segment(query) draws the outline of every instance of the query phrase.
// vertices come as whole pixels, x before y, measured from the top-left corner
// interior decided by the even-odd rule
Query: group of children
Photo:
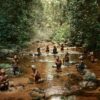
[[[61,69],[62,64],[66,66],[68,66],[70,58],[69,60],[69,53],[68,52],[64,55],[63,60],[61,60],[59,56],[56,56],[55,63],[56,67],[56,71],[59,72],[63,71]],[[0,90],[7,90],[9,86],[9,82],[8,77],[6,74],[4,69],[0,69]],[[19,57],[15,54],[12,60],[12,62],[13,74],[16,75],[19,70]],[[35,65],[32,65],[32,75],[31,75],[35,82],[38,83],[41,78],[41,76]],[[82,54],[79,59],[80,59],[79,65],[78,63],[76,67],[77,69],[77,71],[83,74],[84,72],[84,68],[85,70],[86,66],[84,62],[84,58]],[[53,46],[52,52],[53,54],[57,54],[58,52],[57,47],[55,46]],[[38,48],[37,49],[37,55],[35,56],[41,56],[42,55],[40,47]],[[93,53],[92,52],[90,56],[91,58],[91,62],[94,62],[95,61]],[[47,44],[45,51],[47,53],[51,52],[50,51],[50,49],[48,45]],[[64,46],[65,45],[61,44],[60,49],[62,51],[64,51]]]
[[[56,67],[57,71],[56,69],[57,72],[61,72],[61,67],[63,63],[66,67],[68,65],[69,61],[69,53],[67,52],[64,57],[62,62],[62,60],[61,60],[59,56],[56,56],[55,63]],[[32,65],[32,78],[33,76],[36,83],[41,79],[40,74],[35,66]],[[54,55],[58,53],[57,47],[55,46],[53,46],[52,52]],[[42,54],[40,48],[37,48],[37,56],[41,56]],[[51,52],[50,51],[49,47],[47,44],[45,51],[47,53]],[[59,50],[64,51],[64,46],[65,45],[61,44],[61,49]]]
[[[58,52],[57,48],[58,47],[54,46],[53,47],[52,53],[55,54],[59,53]],[[42,52],[41,54],[41,48],[39,46],[37,49],[37,56],[41,56]],[[45,50],[47,54],[48,53],[50,52],[50,49],[48,45],[47,45]],[[65,45],[61,44],[61,51],[64,51],[64,46]]]
[[[55,65],[56,69],[56,71],[59,72],[63,71],[61,69],[62,64],[63,65],[68,66],[69,64],[69,59],[70,61],[69,57],[69,53],[67,52],[64,56],[62,61],[59,56],[56,56],[55,63],[56,67]],[[79,58],[79,62],[76,66],[77,70],[80,74],[84,74],[84,69],[86,68],[86,64],[84,62],[84,55],[81,55]],[[33,74],[31,75],[35,77],[34,78],[35,82],[37,82],[41,79],[40,74],[37,70],[36,67],[32,67]],[[57,47],[55,46],[53,46],[52,52],[54,55],[58,53]],[[37,56],[40,56],[42,54],[40,48],[37,48]],[[95,61],[93,53],[91,54],[90,55],[90,61],[93,62]],[[50,51],[49,47],[47,44],[45,51],[47,53],[51,52]],[[65,45],[61,44],[60,49],[62,51],[64,51],[64,46]]]

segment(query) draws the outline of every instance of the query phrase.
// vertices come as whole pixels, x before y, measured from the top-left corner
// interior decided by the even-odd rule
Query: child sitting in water
[[[40,74],[36,68],[36,66],[32,65],[32,77],[34,77],[34,80],[37,84],[41,78],[40,75]]]
[[[13,61],[11,62],[16,63],[18,64],[19,63],[19,59],[18,55],[15,54],[13,58]]]
[[[56,59],[55,63],[57,70],[57,72],[61,72],[61,68],[62,62],[59,57],[59,55]]]
[[[40,56],[41,55],[41,51],[40,48],[41,47],[37,48],[37,56]]]
[[[47,44],[46,49],[47,54],[49,51],[49,46]]]
[[[9,81],[4,69],[0,69],[0,89],[1,91],[8,90],[9,86]]]
[[[64,46],[65,45],[61,44],[61,51],[64,51]]]
[[[58,53],[57,48],[55,45],[53,48],[53,54],[57,54]]]
[[[15,75],[17,75],[17,71],[19,74],[19,68],[17,63],[15,62],[12,63],[13,73]]]
[[[64,58],[63,59],[63,64],[66,66],[68,66],[69,62],[69,55],[70,54],[66,53]]]
[[[82,59],[79,64],[77,66],[77,71],[78,71],[82,74],[84,74],[84,70],[86,67],[85,63],[84,63]]]
[[[97,60],[94,55],[94,52],[90,52],[89,54],[90,58],[90,60],[92,63],[97,62]]]

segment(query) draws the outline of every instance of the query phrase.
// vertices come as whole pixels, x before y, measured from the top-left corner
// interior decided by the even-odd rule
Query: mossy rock
[[[0,63],[0,68],[5,68],[3,69],[11,68],[11,65],[7,63],[2,63],[1,65]]]

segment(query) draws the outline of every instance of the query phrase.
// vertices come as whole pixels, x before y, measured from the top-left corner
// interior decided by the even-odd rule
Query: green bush
[[[65,41],[67,37],[68,38],[70,36],[69,29],[70,29],[68,24],[64,23],[62,26],[56,29],[53,35],[53,40],[59,42],[57,43]]]
[[[69,0],[68,3],[67,9],[69,22],[70,22],[71,37],[70,37],[73,44],[74,45],[78,45],[76,44],[80,45],[87,44],[87,45],[88,50],[94,50],[98,48],[99,49],[100,49],[99,46],[100,42],[99,38],[100,40],[100,36],[98,35],[100,31],[100,23],[98,21],[98,7],[97,0],[87,0],[89,1],[83,0]]]
[[[38,19],[36,16],[35,12],[33,8],[33,6],[41,6],[41,4],[40,0],[35,0],[37,1],[31,0],[4,0],[0,2],[0,45],[5,45],[12,44],[21,45],[23,44],[31,38],[34,34],[33,35],[34,31],[34,27],[33,27],[35,20],[39,20]]]

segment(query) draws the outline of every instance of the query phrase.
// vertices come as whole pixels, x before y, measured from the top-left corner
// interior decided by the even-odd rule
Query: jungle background
[[[19,49],[17,48],[22,48],[27,45],[27,42],[35,40],[49,40],[58,42],[58,43],[62,41],[66,41],[71,45],[78,46],[82,46],[87,48],[88,51],[95,50],[97,51],[100,50],[100,1],[98,0],[72,0],[13,0],[2,0],[4,1],[0,1],[0,45],[1,49],[4,48],[10,48],[10,49],[14,48]]]

